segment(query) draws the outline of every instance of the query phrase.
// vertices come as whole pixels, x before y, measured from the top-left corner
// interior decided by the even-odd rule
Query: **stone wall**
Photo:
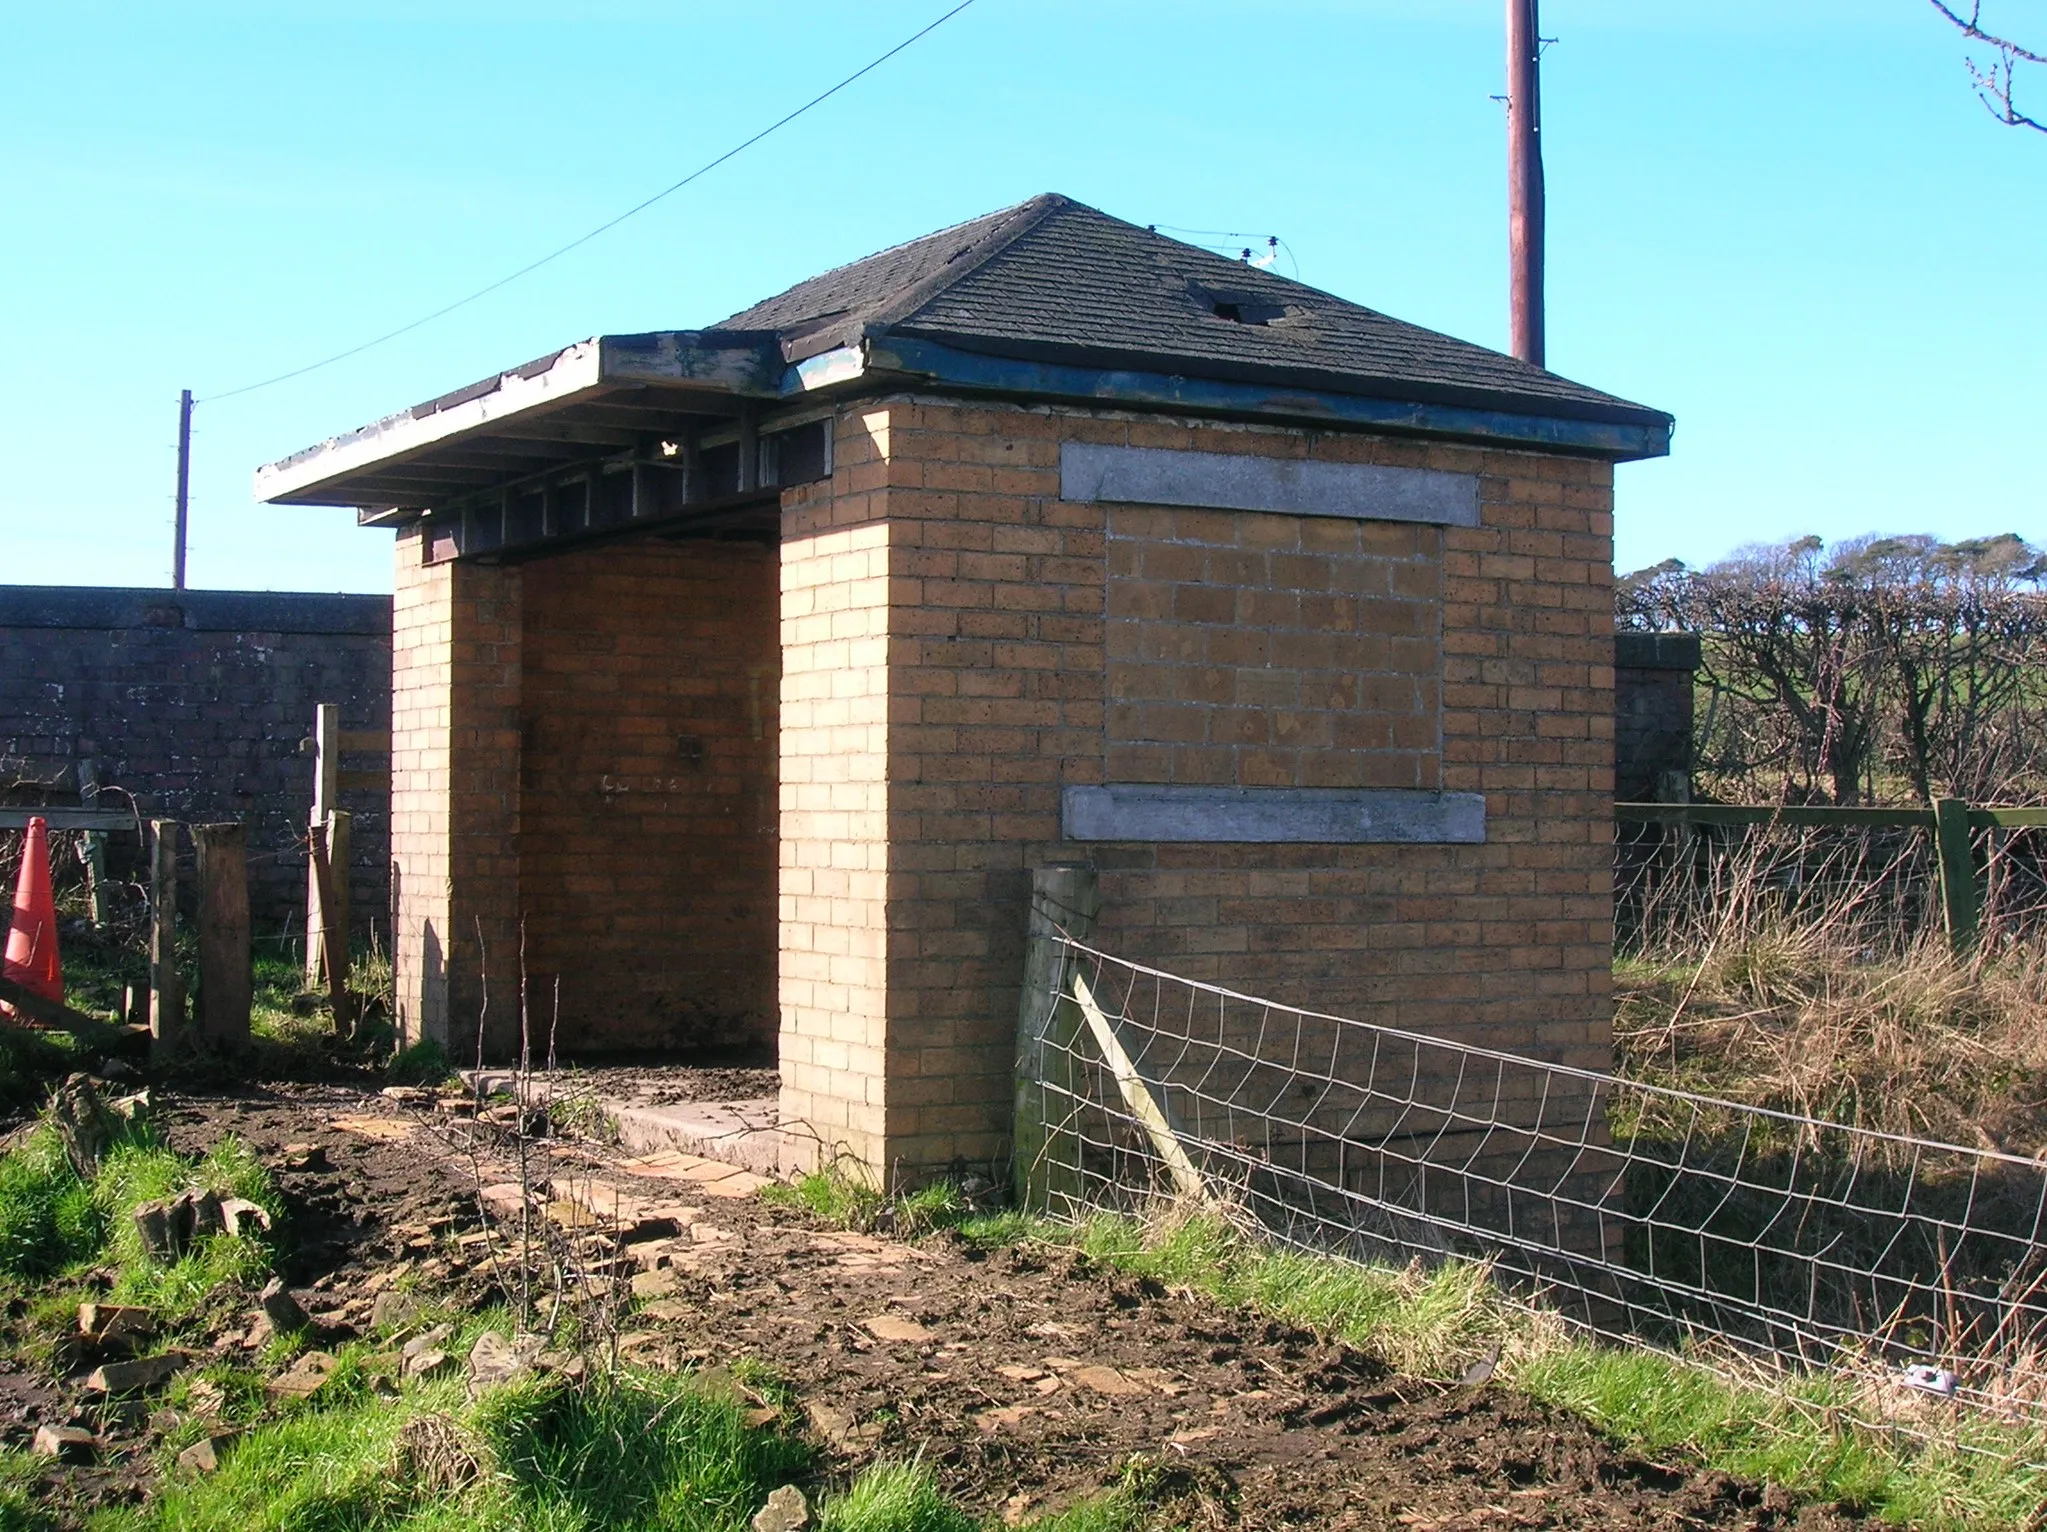
[[[1624,802],[1673,801],[1680,786],[1687,799],[1693,762],[1694,676],[1702,660],[1698,634],[1621,631],[1615,635],[1615,799]]]
[[[379,596],[0,585],[0,753],[23,775],[89,756],[103,784],[131,797],[141,813],[192,822],[239,820],[248,826],[253,924],[259,936],[303,931],[306,878],[303,838],[311,801],[312,764],[298,752],[320,702],[339,703],[347,729],[382,728],[390,712],[390,600]],[[387,808],[382,792],[350,792],[339,805],[353,812],[352,898],[358,933],[387,930]],[[133,858],[135,837],[115,835],[109,851]]]

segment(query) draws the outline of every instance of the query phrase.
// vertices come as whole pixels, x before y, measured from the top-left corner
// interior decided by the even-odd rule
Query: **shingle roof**
[[[733,316],[717,328],[778,332],[786,360],[795,361],[862,339],[913,338],[983,353],[1041,361],[1145,368],[1177,374],[1292,383],[1374,396],[1482,406],[1593,420],[1667,424],[1668,417],[1496,352],[1399,320],[1288,278],[1174,240],[1050,193],[826,272]]]

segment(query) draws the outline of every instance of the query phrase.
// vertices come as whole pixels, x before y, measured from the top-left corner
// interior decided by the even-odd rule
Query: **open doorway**
[[[760,540],[642,537],[547,555],[521,567],[519,876],[528,1026],[536,1059],[551,1041],[556,1058],[581,1064],[659,1062],[772,1070],[777,1026],[777,708],[779,677],[777,550]]]

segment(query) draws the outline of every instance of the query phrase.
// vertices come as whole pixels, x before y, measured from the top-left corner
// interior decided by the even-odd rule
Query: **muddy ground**
[[[1854,1519],[1677,1464],[1643,1461],[1584,1426],[1497,1386],[1446,1386],[1393,1377],[1367,1358],[1302,1332],[1099,1268],[1073,1253],[1029,1246],[982,1252],[948,1235],[910,1244],[835,1229],[750,1194],[753,1182],[676,1154],[639,1159],[589,1143],[549,1154],[553,1203],[594,1207],[640,1237],[623,1249],[638,1305],[618,1323],[621,1354],[649,1364],[715,1366],[751,1356],[767,1363],[793,1387],[832,1471],[917,1452],[972,1511],[1015,1520],[1111,1485],[1133,1455],[1149,1457],[1168,1515],[1190,1528],[1399,1528],[1411,1532],[1522,1528],[1836,1528]],[[235,1132],[275,1166],[293,1219],[286,1276],[336,1337],[370,1326],[377,1293],[412,1282],[475,1306],[497,1296],[477,1233],[480,1188],[502,1209],[515,1168],[502,1131],[479,1130],[422,1100],[334,1082],[204,1094],[166,1092],[162,1109],[175,1147],[190,1151]],[[110,1444],[102,1467],[50,1470],[48,1493],[71,1509],[148,1492],[150,1449],[165,1421],[143,1405],[104,1419],[82,1405],[76,1378],[52,1385],[17,1359],[0,1371],[0,1441],[24,1447],[38,1423],[90,1418]],[[320,1145],[322,1163],[289,1169],[286,1145]],[[248,1337],[228,1333],[216,1346],[248,1357]],[[639,1083],[686,1094],[706,1082]]]

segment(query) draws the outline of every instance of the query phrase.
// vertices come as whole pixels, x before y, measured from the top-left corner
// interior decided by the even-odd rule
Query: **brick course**
[[[775,1032],[775,763],[779,658],[774,613],[775,556],[759,544],[697,542],[593,548],[523,565],[519,906],[526,920],[528,980],[552,1012],[558,979],[562,1045],[578,1054],[623,1049],[769,1049]]]
[[[828,1113],[857,1102],[868,1124],[852,1147],[873,1165],[906,1175],[1000,1157],[1007,1145],[1011,1054],[1029,868],[1044,859],[1090,855],[1103,871],[1103,940],[1125,955],[1286,1000],[1598,1068],[1609,1062],[1610,804],[1612,768],[1611,467],[1598,461],[1398,440],[898,398],[842,422],[839,472],[784,513],[788,528],[854,528],[887,551],[886,607],[871,562],[806,598],[847,602],[860,584],[862,633],[886,625],[887,724],[862,734],[863,815],[832,828],[833,855],[885,874],[885,947],[876,984],[873,901],[837,939],[862,942],[861,1056],[808,1059],[784,1106],[832,1137]],[[1289,695],[1379,656],[1318,641],[1287,597],[1334,573],[1326,531],[1289,516],[1128,510],[1058,500],[1060,440],[1433,467],[1481,475],[1480,528],[1359,527],[1341,570],[1394,607],[1375,683],[1418,719],[1440,675],[1440,746],[1417,724],[1399,754],[1414,783],[1488,795],[1485,846],[1066,846],[1060,841],[1059,789],[1113,778],[1110,765],[1170,781],[1171,755],[1141,754],[1153,741],[1111,686],[1143,658],[1111,653],[1115,623],[1153,619],[1114,607],[1114,579],[1141,580],[1147,547],[1200,546],[1204,561],[1159,570],[1162,644],[1200,629],[1202,663]],[[1270,740],[1204,738],[1203,778],[1253,786],[1351,768],[1333,742],[1280,752]],[[784,1060],[820,1035],[814,992],[791,990],[790,966],[828,938],[812,924],[784,935]],[[784,843],[814,843],[825,822],[791,795],[792,741],[784,735]],[[1209,579],[1211,550],[1249,551],[1227,629]],[[886,821],[874,819],[877,782],[885,784]],[[1440,639],[1419,618],[1439,606]],[[1145,680],[1171,697],[1175,676]]]

